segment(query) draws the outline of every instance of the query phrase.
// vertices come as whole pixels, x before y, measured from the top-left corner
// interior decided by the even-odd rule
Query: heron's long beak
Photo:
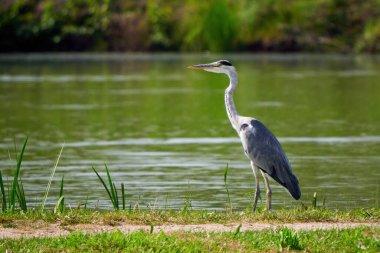
[[[213,65],[215,64],[209,63],[211,64],[202,64],[190,66],[187,68],[194,69],[200,69],[204,70],[207,69],[211,69],[217,66]]]

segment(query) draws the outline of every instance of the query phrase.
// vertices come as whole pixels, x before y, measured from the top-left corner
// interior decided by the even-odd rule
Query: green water
[[[254,180],[249,162],[243,154],[241,145],[226,116],[224,105],[224,90],[228,83],[227,76],[187,69],[189,65],[224,59],[230,59],[239,73],[239,85],[235,94],[236,107],[241,115],[258,118],[278,137],[300,182],[303,203],[308,204],[314,192],[318,192],[321,201],[325,197],[327,207],[344,209],[349,208],[374,207],[379,205],[380,183],[380,58],[367,56],[309,55],[137,55],[113,54],[95,55],[59,54],[55,55],[0,55],[0,167],[3,173],[10,176],[15,163],[14,154],[14,139],[20,149],[25,136],[29,136],[22,172],[28,200],[32,204],[40,203],[52,168],[61,146],[66,143],[48,201],[56,201],[61,176],[65,175],[65,192],[67,203],[74,206],[88,198],[90,206],[112,207],[91,168],[103,169],[103,163],[107,163],[118,187],[122,181],[126,184],[128,205],[138,202],[142,208],[156,206],[172,208],[181,208],[188,198],[194,208],[222,209],[227,201],[223,180],[224,168],[228,162],[230,168],[228,182],[233,205],[241,210],[251,205]],[[274,208],[298,205],[282,188],[272,180]]]

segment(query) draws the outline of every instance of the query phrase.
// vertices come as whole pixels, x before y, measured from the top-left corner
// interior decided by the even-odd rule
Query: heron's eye
[[[244,131],[249,125],[245,123],[241,125],[240,130],[241,132],[243,130]]]
[[[221,65],[232,66],[232,65],[229,61],[223,60],[219,61],[219,62]]]

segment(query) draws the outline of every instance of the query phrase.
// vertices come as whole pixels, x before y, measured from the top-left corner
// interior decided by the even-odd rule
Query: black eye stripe
[[[233,65],[229,62],[230,61],[225,60],[222,60],[218,62],[222,65],[231,66]]]

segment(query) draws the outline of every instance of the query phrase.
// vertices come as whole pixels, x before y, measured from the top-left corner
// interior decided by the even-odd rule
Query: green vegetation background
[[[192,0],[25,0],[0,0],[0,52],[67,51],[210,51],[214,52],[229,51],[284,51],[331,52],[380,52],[380,0],[243,0],[239,1],[227,0],[198,1]]]

